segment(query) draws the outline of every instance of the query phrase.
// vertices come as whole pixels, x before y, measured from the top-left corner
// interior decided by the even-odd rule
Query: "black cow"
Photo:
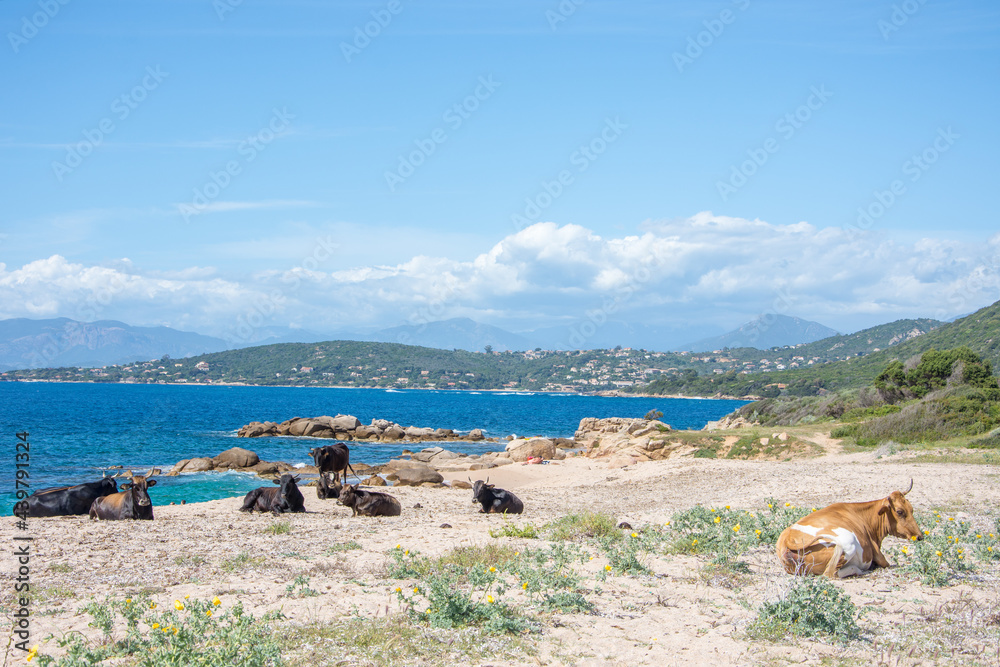
[[[25,514],[29,517],[43,517],[87,514],[94,500],[105,495],[116,493],[118,489],[116,482],[113,478],[107,477],[100,480],[73,486],[51,488],[38,491],[16,505],[13,512],[18,515]]]
[[[156,480],[150,479],[146,476],[133,476],[132,481],[121,486],[122,491],[95,499],[91,505],[89,512],[90,519],[113,520],[133,519],[138,520],[153,520],[153,507],[148,492],[148,488],[156,485]]]
[[[401,506],[398,500],[387,493],[363,490],[358,488],[358,485],[344,485],[340,492],[339,503],[352,508],[352,516],[399,516],[401,512]]]
[[[326,473],[334,472],[334,478],[338,480],[341,472],[343,472],[343,484],[347,483],[347,470],[350,469],[352,474],[356,474],[349,462],[349,450],[346,444],[339,442],[321,447],[308,450],[319,472],[319,481],[317,487],[317,495],[319,499],[337,498],[338,494],[331,488]]]
[[[286,473],[281,475],[279,479],[274,479],[274,484],[279,485],[279,488],[267,487],[259,487],[246,494],[243,505],[239,510],[246,512],[258,511],[279,514],[288,512],[297,513],[305,512],[303,495],[296,485],[299,477]]]
[[[479,513],[518,514],[523,513],[523,503],[515,494],[503,489],[497,489],[494,485],[488,484],[488,477],[485,482],[481,480],[474,481],[472,503],[481,505]]]

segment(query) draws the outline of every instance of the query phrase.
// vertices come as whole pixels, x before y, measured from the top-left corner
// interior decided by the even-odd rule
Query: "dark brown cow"
[[[887,534],[906,539],[922,540],[923,535],[913,516],[913,509],[905,496],[913,487],[912,479],[906,492],[893,491],[888,497],[868,502],[836,503],[806,516],[782,532],[776,544],[776,552],[787,573],[801,575],[822,574],[830,578],[841,578],[859,574],[875,567],[891,567],[881,548],[881,544]]]
[[[341,504],[352,508],[352,516],[399,516],[401,512],[401,506],[398,500],[387,493],[363,490],[359,489],[357,485],[344,485],[340,493],[339,499]]]
[[[279,479],[274,479],[274,484],[279,485],[279,488],[267,487],[259,487],[247,493],[240,511],[251,512],[255,510],[261,512],[270,512],[277,514],[288,512],[305,512],[304,499],[296,484],[299,478],[290,474],[286,473],[281,475]]]
[[[486,481],[478,480],[473,483],[473,504],[481,504],[480,513],[515,514],[521,514],[523,510],[523,503],[515,494],[503,489],[496,489],[495,485],[489,484],[488,477]]]
[[[319,499],[338,498],[337,494],[332,491],[326,473],[333,473],[335,479],[339,480],[341,470],[343,474],[343,483],[347,484],[347,470],[350,469],[352,474],[356,474],[349,462],[350,456],[348,446],[341,441],[321,447],[310,449],[309,453],[313,458],[320,475],[317,487],[317,495]]]
[[[97,498],[93,502],[90,507],[89,514],[90,519],[113,520],[133,519],[138,520],[153,520],[153,507],[147,490],[156,484],[156,479],[150,479],[146,476],[132,476],[132,482],[120,485],[122,491]]]

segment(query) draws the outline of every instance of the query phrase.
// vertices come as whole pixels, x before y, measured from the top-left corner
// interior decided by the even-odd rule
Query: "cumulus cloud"
[[[146,272],[125,260],[113,266],[85,266],[56,255],[13,269],[0,265],[0,317],[71,317],[77,319],[121,319],[134,324],[165,324],[239,340],[257,326],[293,326],[320,332],[421,323],[458,316],[469,317],[517,331],[600,318],[674,327],[710,322],[729,329],[762,313],[777,312],[813,319],[847,331],[842,322],[860,322],[866,326],[903,317],[928,316],[942,318],[962,314],[995,300],[1000,292],[1000,234],[975,245],[942,238],[903,243],[881,234],[836,228],[819,229],[806,222],[784,225],[702,212],[687,219],[643,222],[639,234],[607,239],[580,225],[542,222],[513,233],[469,261],[440,256],[417,255],[402,263],[345,269],[320,261],[285,271],[263,270],[248,278],[227,277],[210,267],[177,267],[169,273]]]

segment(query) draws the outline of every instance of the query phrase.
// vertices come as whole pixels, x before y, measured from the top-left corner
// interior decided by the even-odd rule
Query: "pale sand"
[[[804,507],[876,499],[915,480],[910,498],[916,509],[950,508],[977,522],[1000,507],[1000,471],[996,466],[912,463],[900,457],[877,460],[870,454],[845,455],[836,451],[822,458],[778,463],[677,458],[610,470],[604,462],[576,457],[543,465],[512,465],[486,471],[447,474],[448,479],[485,479],[516,492],[525,504],[525,515],[514,519],[478,514],[468,489],[389,488],[404,506],[401,518],[355,518],[335,501],[319,501],[311,488],[303,489],[307,513],[276,517],[239,513],[242,497],[180,506],[156,506],[154,522],[90,522],[86,516],[30,520],[30,532],[35,538],[31,574],[36,600],[32,642],[71,630],[95,633],[78,610],[86,601],[153,586],[155,600],[167,605],[187,594],[204,600],[218,594],[226,606],[239,599],[255,614],[280,608],[293,624],[343,618],[355,611],[365,617],[400,611],[392,590],[411,582],[386,579],[387,551],[398,544],[432,557],[458,546],[496,542],[488,533],[507,522],[540,525],[567,514],[587,510],[607,513],[636,527],[668,521],[673,512],[698,504],[760,510],[769,496]],[[733,591],[701,573],[708,559],[685,556],[652,556],[648,562],[656,577],[611,577],[587,597],[598,606],[595,614],[558,614],[547,619],[542,633],[531,638],[539,654],[511,663],[492,659],[482,664],[684,665],[815,664],[832,656],[856,656],[864,665],[875,660],[901,627],[935,606],[967,596],[1000,613],[1000,567],[981,573],[976,582],[935,589],[886,569],[838,583],[858,605],[870,608],[861,626],[874,630],[882,646],[844,648],[817,641],[798,640],[776,645],[746,640],[743,631],[761,600],[779,594],[789,582],[768,546],[746,556],[753,572],[750,580]],[[265,557],[264,564],[229,574],[220,565],[243,551]],[[294,598],[283,595],[298,574],[310,577],[309,586],[321,592],[318,597]],[[13,595],[13,556],[3,556],[3,603],[9,610]],[[269,535],[261,529],[282,520],[291,522],[290,534]],[[364,548],[331,554],[329,546],[354,540]],[[10,520],[3,523],[5,545],[18,533]],[[584,568],[595,573],[607,562],[598,557]],[[499,539],[519,545],[540,546],[539,541]],[[54,641],[42,646],[44,652],[59,653]],[[821,436],[814,440],[828,446],[835,444]]]

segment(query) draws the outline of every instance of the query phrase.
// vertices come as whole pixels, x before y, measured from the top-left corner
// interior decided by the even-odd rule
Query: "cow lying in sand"
[[[148,488],[156,485],[156,480],[150,479],[146,476],[133,476],[131,483],[121,484],[122,491],[97,498],[92,502],[89,511],[89,519],[114,520],[124,520],[128,519],[145,520],[153,520],[153,508],[148,492]]]
[[[359,489],[357,485],[345,485],[340,489],[339,500],[342,505],[351,507],[353,516],[399,516],[401,512],[401,505],[397,499],[386,493]]]
[[[875,567],[891,567],[881,550],[882,540],[890,534],[900,538],[922,540],[923,535],[913,516],[913,508],[904,496],[913,488],[912,480],[906,492],[893,491],[888,497],[868,502],[834,504],[810,514],[784,530],[778,538],[776,550],[779,559],[788,573],[802,575],[824,575],[830,578],[841,578],[859,574]]]
[[[512,493],[503,489],[497,489],[494,485],[488,484],[488,477],[486,481],[478,480],[473,483],[473,494],[472,503],[481,505],[480,513],[519,514],[523,513],[523,504],[519,498]]]
[[[290,512],[305,512],[303,495],[296,485],[299,477],[286,473],[281,475],[279,479],[274,479],[274,484],[279,485],[279,488],[267,487],[259,487],[247,493],[240,511],[251,512],[255,510],[261,512],[271,512],[275,514]]]

